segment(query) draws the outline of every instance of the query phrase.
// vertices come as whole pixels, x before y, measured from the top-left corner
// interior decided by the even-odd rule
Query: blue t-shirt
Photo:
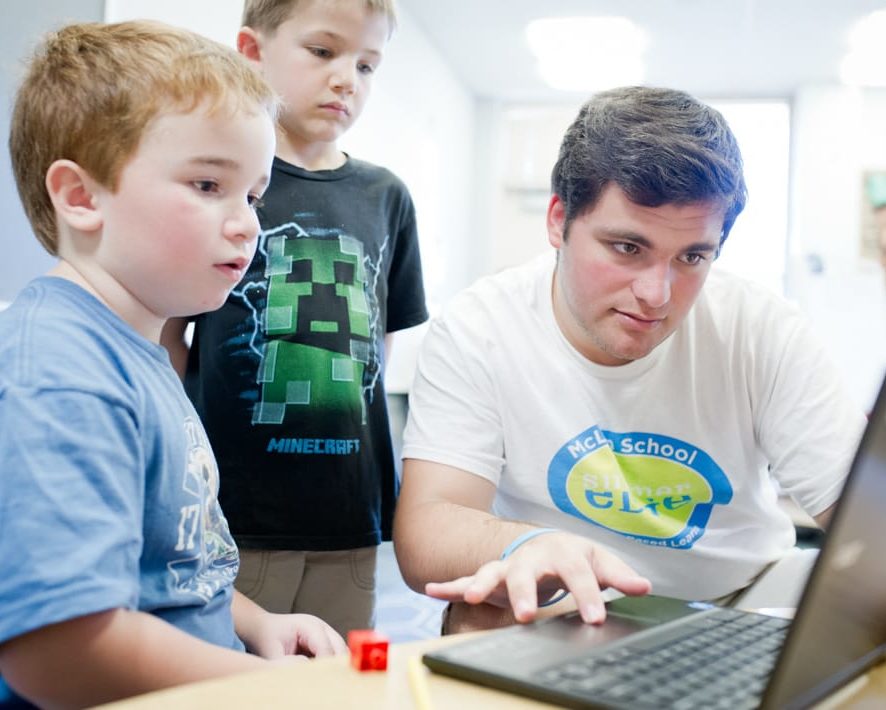
[[[238,553],[217,501],[218,470],[204,430],[161,346],[151,343],[81,287],[60,278],[42,277],[31,282],[0,318],[0,643],[43,626],[118,607],[152,613],[190,634],[220,646],[242,650],[244,645],[235,634],[231,612],[232,585],[238,569]]]

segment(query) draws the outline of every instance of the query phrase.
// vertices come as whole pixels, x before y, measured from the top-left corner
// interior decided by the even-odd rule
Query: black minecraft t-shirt
[[[263,549],[338,550],[374,545],[390,538],[397,483],[383,381],[383,335],[427,320],[413,203],[404,184],[386,169],[349,158],[340,169],[313,172],[302,170],[277,158],[259,216],[262,228],[256,255],[246,275],[220,310],[197,317],[185,385],[204,423],[219,464],[221,479],[219,499],[236,540],[242,547]]]

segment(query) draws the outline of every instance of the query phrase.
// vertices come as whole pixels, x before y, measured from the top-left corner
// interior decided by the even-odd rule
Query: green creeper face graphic
[[[267,262],[268,294],[263,323],[267,341],[258,377],[262,386],[261,397],[254,410],[253,423],[282,423],[288,407],[310,406],[319,410],[356,409],[365,418],[363,387],[367,367],[378,368],[378,363],[371,358],[371,331],[362,244],[351,237],[322,238],[276,235],[267,240]]]

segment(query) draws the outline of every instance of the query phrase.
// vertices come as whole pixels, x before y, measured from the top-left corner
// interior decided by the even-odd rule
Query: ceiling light
[[[535,19],[527,25],[526,34],[529,45],[538,60],[539,73],[549,86],[566,91],[594,91],[618,86],[642,83],[644,76],[643,54],[646,46],[645,33],[630,20],[623,17],[558,17]]]
[[[879,10],[870,14],[855,24],[849,35],[849,50],[841,63],[840,76],[843,83],[856,86],[886,87],[886,43],[882,40],[886,34],[886,10]]]

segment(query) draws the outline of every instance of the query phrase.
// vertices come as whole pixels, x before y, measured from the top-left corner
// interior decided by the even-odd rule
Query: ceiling
[[[886,0],[397,0],[435,46],[461,81],[479,98],[518,102],[563,101],[573,96],[546,87],[538,77],[534,61],[523,34],[528,21],[542,16],[625,15],[645,30],[648,39],[646,84],[679,88],[706,98],[759,97],[790,97],[800,85],[838,82],[840,61],[847,48],[847,35],[854,22],[868,13],[886,7]]]

